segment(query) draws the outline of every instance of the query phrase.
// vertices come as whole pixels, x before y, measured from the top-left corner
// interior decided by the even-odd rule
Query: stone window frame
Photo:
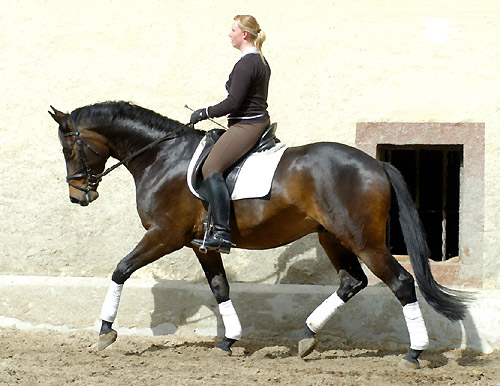
[[[356,127],[356,133],[355,146],[361,150],[376,158],[378,145],[394,145],[398,146],[409,145],[461,145],[463,149],[463,163],[460,174],[459,237],[459,262],[431,262],[431,269],[437,281],[444,285],[452,286],[482,288],[483,278],[484,205],[485,201],[484,190],[485,132],[485,124],[476,122],[445,123],[441,122],[357,122]],[[408,261],[402,260],[401,264],[411,271],[411,266]]]

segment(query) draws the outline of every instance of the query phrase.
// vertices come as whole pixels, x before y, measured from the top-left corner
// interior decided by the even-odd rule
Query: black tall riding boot
[[[218,173],[214,173],[205,179],[209,201],[211,208],[213,220],[213,233],[208,236],[205,240],[201,239],[196,239],[192,241],[193,245],[201,247],[202,246],[208,250],[214,250],[223,253],[229,253],[232,245],[231,241],[230,220],[230,212],[231,204],[229,191],[222,175]]]

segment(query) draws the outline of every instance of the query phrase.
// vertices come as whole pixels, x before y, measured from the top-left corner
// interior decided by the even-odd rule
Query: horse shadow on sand
[[[204,278],[193,282],[157,280],[152,289],[152,293],[154,300],[154,308],[151,318],[150,327],[154,336],[174,334],[178,332],[177,326],[188,324],[199,324],[203,325],[205,320],[217,318],[217,326],[212,327],[212,332],[216,332],[219,338],[223,337],[224,329],[218,310],[217,304],[213,296],[209,291],[208,284]],[[265,276],[250,283],[257,285],[262,284],[268,285],[277,284],[313,284],[338,285],[338,276],[329,261],[318,242],[312,243],[308,240],[299,240],[281,249],[282,249],[274,264],[274,268]],[[255,314],[263,312],[272,312],[271,308],[267,310],[264,305],[260,309],[245,310],[242,306],[238,307],[238,292],[232,292],[231,297],[240,317],[244,329],[245,320]],[[314,255],[322,255],[317,258],[303,258],[304,253],[311,255],[312,250]],[[228,274],[229,285],[233,284],[229,272]],[[200,285],[206,285],[206,291],[200,289]],[[230,272],[232,268],[225,267]],[[201,276],[203,275],[200,267]]]
[[[349,357],[362,357],[381,356],[387,353],[406,353],[409,340],[406,326],[400,304],[383,282],[369,287],[380,287],[384,296],[383,309],[371,314],[370,300],[374,295],[360,293],[335,314],[318,335],[319,346],[316,350],[321,354],[309,360],[341,357],[344,350],[359,349],[358,353],[349,353]],[[154,304],[150,325],[154,336],[166,336],[180,332],[178,326],[193,325],[194,332],[202,337],[209,337],[193,344],[207,348],[224,337],[224,328],[217,304],[210,291],[200,291],[199,283],[208,285],[204,280],[193,283],[158,280],[152,289]],[[245,306],[240,303],[238,292],[232,292],[231,297],[240,317],[243,329],[243,339],[233,347],[243,347],[245,355],[263,355],[269,358],[278,358],[298,355],[295,346],[307,315],[324,299],[319,295],[306,307],[300,304],[301,297],[290,295],[292,303],[297,300],[298,314],[289,316],[302,321],[299,325],[282,323],[280,327],[290,330],[284,336],[281,332],[265,338],[252,327],[258,324],[259,315],[273,313],[277,310],[264,301],[255,300]],[[317,240],[309,237],[284,246],[274,264],[274,268],[267,276],[253,282],[256,286],[265,283],[285,284],[328,285],[335,289],[339,282],[337,274]],[[447,352],[454,349],[464,347],[456,362],[463,366],[474,366],[477,362],[477,356],[483,349],[475,323],[469,312],[463,321],[452,322],[437,313],[419,296],[422,312],[429,332],[430,346],[421,359],[432,358],[429,367],[442,367],[451,360]],[[377,331],[385,323],[392,323],[392,334],[372,335],[371,331]],[[284,312],[283,319],[288,318]],[[212,338],[213,343],[206,341]],[[260,297],[265,295],[255,294]],[[270,345],[275,345],[271,350]]]

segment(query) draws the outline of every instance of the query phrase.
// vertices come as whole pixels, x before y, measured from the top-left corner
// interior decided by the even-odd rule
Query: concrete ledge
[[[0,306],[0,328],[12,326],[23,329],[50,329],[62,331],[87,330],[98,330],[100,323],[98,316],[110,279],[98,278],[22,276],[0,276],[0,288],[2,295]],[[130,279],[125,285],[115,326],[120,334],[161,335],[173,334],[186,340],[222,336],[223,328],[216,303],[206,283],[189,283],[182,281],[165,281]],[[303,285],[273,285],[249,283],[232,283],[231,288],[231,297],[240,317],[243,328],[244,339],[255,340],[279,340],[288,342],[297,340],[307,317],[318,304],[335,291],[335,287]],[[335,314],[318,336],[320,340],[331,345],[364,345],[399,348],[408,346],[408,335],[399,302],[385,286],[369,286]],[[422,300],[420,304],[429,332],[431,349],[468,348],[487,353],[500,348],[500,290],[481,290],[476,293],[477,299],[470,307],[469,314],[463,322],[453,323],[436,313]]]

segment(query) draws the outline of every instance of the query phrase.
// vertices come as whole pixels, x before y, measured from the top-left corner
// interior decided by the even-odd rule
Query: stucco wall
[[[0,106],[0,145],[1,149],[0,220],[1,237],[0,268],[1,274],[89,276],[109,277],[116,263],[133,248],[144,233],[136,213],[133,180],[125,169],[118,169],[101,182],[99,199],[85,209],[68,202],[64,164],[54,122],[46,112],[50,104],[65,111],[103,100],[129,100],[184,122],[190,118],[185,103],[195,108],[215,103],[225,96],[224,83],[238,55],[226,37],[234,14],[254,13],[268,37],[263,49],[273,69],[269,101],[272,120],[279,122],[278,136],[291,146],[325,139],[354,145],[356,122],[485,122],[486,142],[485,169],[484,286],[500,288],[500,220],[499,211],[500,171],[497,165],[500,154],[500,4],[496,1],[375,1],[305,1],[298,3],[256,0],[243,6],[233,1],[75,1],[22,1],[4,0],[0,14]],[[231,280],[267,283],[297,283],[336,284],[336,275],[313,237],[273,251],[237,251],[224,258]],[[196,257],[187,249],[162,259],[134,275],[142,278],[204,280]],[[199,127],[212,128],[213,124],[203,123]]]

